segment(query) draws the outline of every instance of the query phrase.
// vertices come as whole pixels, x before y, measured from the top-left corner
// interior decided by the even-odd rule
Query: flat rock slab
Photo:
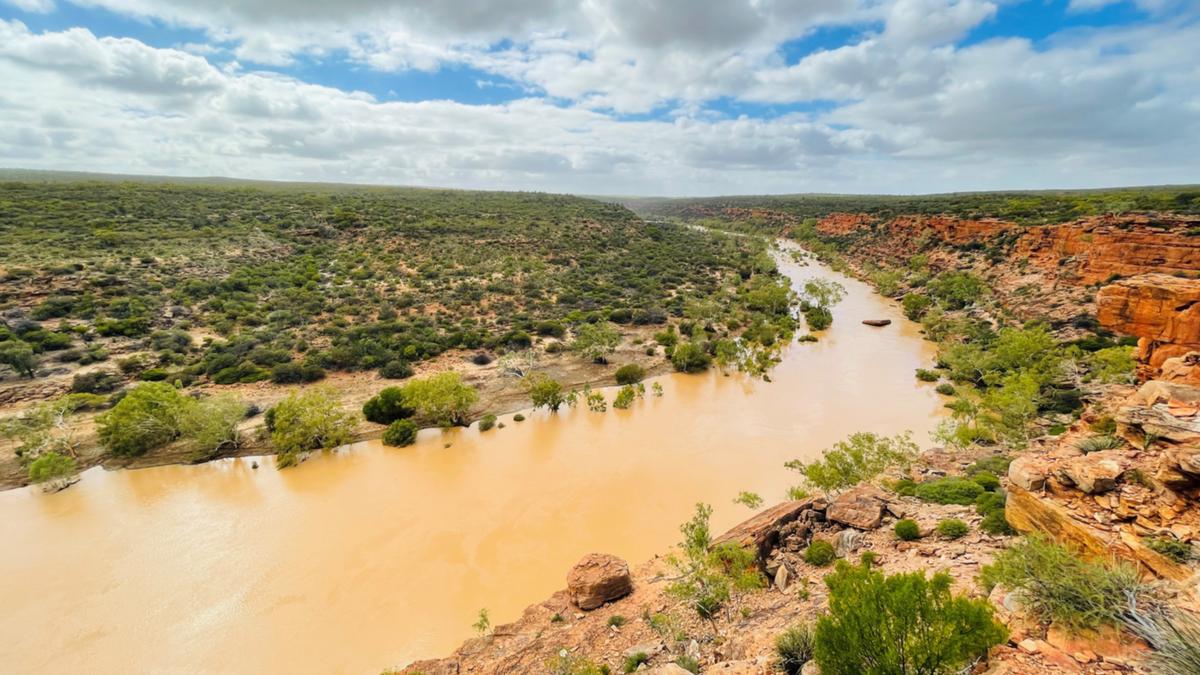
[[[867,320],[863,320],[862,324],[869,326],[878,327],[882,327],[890,325],[893,322],[889,319],[869,319]]]
[[[571,569],[567,577],[568,591],[573,602],[582,610],[592,610],[612,601],[622,598],[632,592],[633,588],[629,567],[625,561],[613,555],[593,553],[587,555]]]

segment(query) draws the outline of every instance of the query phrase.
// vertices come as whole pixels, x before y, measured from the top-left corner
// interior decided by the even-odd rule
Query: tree
[[[0,363],[8,365],[19,374],[29,378],[33,377],[38,362],[31,345],[21,340],[11,339],[0,341]]]
[[[417,434],[419,430],[416,424],[410,420],[406,419],[398,419],[389,424],[382,437],[382,441],[386,445],[394,447],[404,447],[413,444],[416,440]]]
[[[757,559],[753,552],[731,543],[713,547],[709,522],[712,511],[711,506],[698,502],[694,516],[680,527],[684,539],[678,546],[679,552],[668,557],[668,561],[678,572],[677,578],[668,588],[668,593],[689,603],[701,617],[710,621],[715,631],[717,612],[732,600],[736,600],[739,593],[763,587],[765,580],[758,568]]]
[[[76,473],[77,469],[76,462],[72,457],[60,454],[54,451],[50,451],[40,456],[29,464],[28,477],[32,483],[41,483],[68,478]]]
[[[181,419],[181,434],[189,440],[194,447],[193,459],[197,461],[206,461],[217,456],[223,451],[235,449],[241,445],[241,439],[238,427],[246,417],[247,405],[232,395],[218,395],[202,399],[187,407]]]
[[[271,442],[278,454],[277,467],[284,468],[296,464],[301,453],[319,449],[328,449],[349,443],[352,439],[354,416],[342,410],[335,391],[328,387],[315,387],[298,392],[292,392],[272,409],[272,425]]]
[[[645,369],[639,364],[633,363],[622,366],[615,373],[616,382],[621,385],[636,384],[646,377]]]
[[[676,346],[671,357],[672,363],[675,369],[680,372],[691,373],[700,372],[707,369],[711,361],[710,357],[701,346],[694,342],[686,342]]]
[[[405,405],[414,409],[424,417],[441,426],[461,426],[467,424],[467,415],[470,409],[478,400],[478,394],[474,387],[463,383],[458,373],[448,371],[425,378],[411,381],[402,388]]]
[[[958,672],[971,661],[1007,639],[1007,630],[993,619],[993,610],[987,599],[972,599],[951,594],[951,576],[943,572],[927,579],[923,571],[886,576],[871,568],[871,554],[866,554],[861,565],[852,565],[840,560],[835,571],[824,578],[830,591],[829,613],[817,619],[814,640],[814,658],[825,675],[947,675]]]
[[[592,324],[583,324],[576,329],[575,338],[569,347],[591,361],[603,362],[607,354],[612,353],[621,342],[620,333],[607,322],[600,322]]]
[[[843,285],[835,281],[817,278],[812,278],[805,281],[801,295],[803,301],[808,304],[827,309],[831,308],[840,302],[845,296],[847,291]]]
[[[556,413],[566,399],[563,384],[541,373],[535,373],[525,377],[525,385],[535,408],[544,407]]]
[[[163,382],[145,382],[131,389],[114,408],[96,418],[98,433],[101,442],[113,455],[136,456],[175,440],[181,435],[183,420],[190,406],[196,404],[170,384]]]
[[[807,463],[795,459],[786,463],[787,468],[801,473],[807,483],[821,490],[836,491],[873,478],[891,466],[905,466],[916,456],[918,449],[908,432],[894,437],[884,437],[868,432],[858,432],[850,436],[847,440],[839,442],[822,454],[822,459]]]
[[[969,272],[956,271],[942,274],[930,282],[927,287],[931,295],[947,308],[952,310],[963,309],[974,304],[987,293],[988,289],[986,282]]]
[[[388,425],[398,420],[410,417],[415,413],[414,409],[406,404],[404,390],[399,387],[386,387],[363,404],[362,413],[367,420],[378,424]]]

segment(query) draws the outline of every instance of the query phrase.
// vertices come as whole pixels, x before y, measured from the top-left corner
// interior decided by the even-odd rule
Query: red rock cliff
[[[1072,281],[1084,285],[1104,281],[1115,275],[1128,276],[1151,272],[1190,272],[1200,270],[1200,238],[1186,234],[1190,229],[1200,225],[1200,219],[1184,216],[1160,216],[1137,215],[1092,217],[1060,225],[1028,227],[1017,242],[1014,259],[1025,258],[1042,269],[1061,268],[1064,277],[1073,277]]]
[[[1153,273],[1122,280],[1102,288],[1097,297],[1097,317],[1102,326],[1120,334],[1137,336],[1139,340],[1138,359],[1151,369],[1157,370],[1167,359],[1200,349],[1200,280],[1182,278],[1160,273]]]

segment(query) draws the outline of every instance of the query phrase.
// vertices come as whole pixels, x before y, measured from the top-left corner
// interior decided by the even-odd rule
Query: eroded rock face
[[[1151,273],[1119,281],[1102,288],[1097,297],[1097,317],[1102,327],[1121,334],[1139,337],[1138,360],[1155,372],[1170,358],[1182,356],[1189,352],[1200,350],[1200,280],[1186,279],[1165,274]]]
[[[829,520],[862,530],[873,530],[880,526],[888,496],[880,489],[872,485],[861,485],[840,495],[829,504],[826,515]]]
[[[591,610],[628,595],[633,589],[629,567],[625,561],[613,555],[593,553],[586,556],[570,570],[567,579],[568,591],[573,602],[582,610]]]
[[[1046,477],[1046,472],[1034,456],[1024,455],[1013,460],[1009,467],[1008,478],[1011,483],[1027,491],[1039,491],[1045,487]]]
[[[1117,478],[1122,474],[1123,470],[1119,459],[1121,454],[1110,451],[1087,454],[1067,461],[1060,472],[1077,488],[1081,491],[1088,494],[1100,494],[1113,490],[1116,486]]]
[[[731,543],[756,551],[761,559],[768,552],[778,544],[782,530],[799,519],[803,512],[813,509],[814,500],[786,502],[770,507],[741,523],[714,540],[713,546]]]

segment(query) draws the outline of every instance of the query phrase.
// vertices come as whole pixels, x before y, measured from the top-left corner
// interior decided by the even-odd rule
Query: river
[[[312,459],[296,468],[276,472],[270,458],[247,458],[129,471],[88,470],[77,485],[53,495],[26,488],[0,494],[0,669],[7,673],[62,672],[115,673],[368,673],[447,653],[468,636],[481,607],[498,623],[515,619],[524,607],[563,587],[568,568],[587,552],[613,552],[637,564],[672,545],[697,500],[713,503],[715,532],[751,514],[731,499],[745,489],[777,502],[796,477],[781,466],[791,458],[809,459],[854,431],[911,432],[923,446],[941,411],[941,398],[913,372],[930,364],[935,351],[893,303],[876,295],[869,286],[819,266],[781,261],[781,270],[795,280],[815,276],[840,280],[849,291],[820,342],[790,346],[766,383],[735,374],[669,375],[657,379],[665,394],[638,402],[630,410],[534,412],[521,424],[504,414],[505,429],[425,430],[415,446],[395,450],[370,441]],[[861,319],[892,318],[887,328],[866,327]]]

